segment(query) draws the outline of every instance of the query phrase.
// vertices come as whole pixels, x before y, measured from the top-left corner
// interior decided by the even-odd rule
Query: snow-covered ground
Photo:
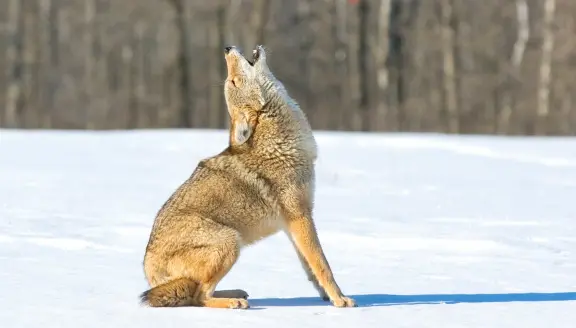
[[[246,250],[219,288],[243,288],[250,294],[251,310],[226,310],[195,308],[146,308],[139,305],[138,295],[148,288],[143,276],[142,261],[148,235],[157,210],[177,186],[188,177],[200,159],[222,150],[228,139],[223,131],[56,132],[0,130],[0,326],[7,328],[26,327],[276,327],[487,327],[492,328],[573,327],[576,320],[576,138],[552,139],[441,136],[437,135],[372,135],[316,132],[320,148],[315,216],[321,240],[338,283],[347,295],[355,298],[360,307],[340,309],[320,301],[303,272],[287,239],[281,233]]]

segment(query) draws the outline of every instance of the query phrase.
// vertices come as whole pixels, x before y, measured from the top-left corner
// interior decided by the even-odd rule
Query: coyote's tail
[[[195,294],[198,287],[197,283],[191,279],[187,278],[179,278],[157,286],[140,294],[141,303],[147,305],[154,307],[168,307],[191,306],[201,306],[200,302],[196,299]]]

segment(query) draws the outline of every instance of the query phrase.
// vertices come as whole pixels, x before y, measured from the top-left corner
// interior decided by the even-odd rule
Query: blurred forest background
[[[185,0],[0,0],[0,126],[7,128],[110,129],[158,128],[224,128],[229,125],[223,94],[223,81],[226,75],[223,48],[229,44],[240,45],[248,55],[255,44],[264,44],[270,52],[269,64],[307,114],[314,128],[321,130],[396,131],[530,135],[575,135],[576,128],[576,0]]]

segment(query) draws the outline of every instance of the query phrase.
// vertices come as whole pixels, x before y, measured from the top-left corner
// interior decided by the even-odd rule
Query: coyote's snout
[[[247,300],[248,294],[242,290],[215,290],[218,283],[229,271],[237,260],[242,248],[283,230],[290,239],[308,277],[324,300],[329,300],[337,307],[356,306],[353,300],[343,295],[334,278],[319,241],[312,217],[314,188],[314,164],[316,157],[316,143],[305,115],[271,72],[266,62],[266,51],[260,46],[254,50],[251,59],[247,59],[233,46],[224,49],[228,72],[224,88],[225,97],[231,121],[229,146],[219,154],[201,161],[191,176],[179,187],[158,212],[149,239],[144,260],[145,275],[152,288],[141,295],[142,301],[150,306],[197,306],[235,308],[247,308],[249,304]]]

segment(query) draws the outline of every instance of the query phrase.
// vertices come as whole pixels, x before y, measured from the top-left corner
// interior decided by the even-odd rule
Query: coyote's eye
[[[229,80],[231,84],[235,87],[239,87],[241,84],[240,78],[236,77],[234,77]]]

